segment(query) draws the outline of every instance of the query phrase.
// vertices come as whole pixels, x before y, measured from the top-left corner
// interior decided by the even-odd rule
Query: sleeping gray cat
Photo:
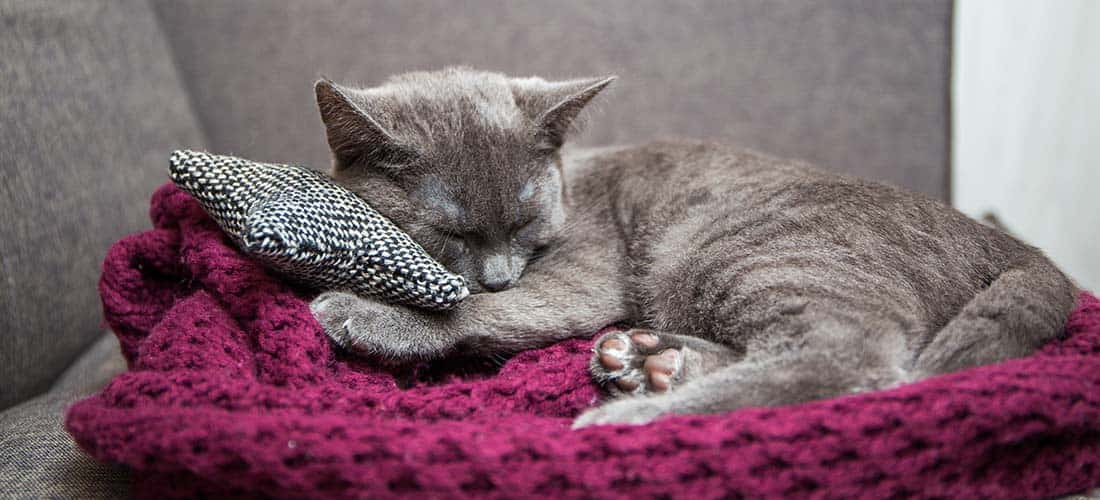
[[[804,165],[722,145],[697,142],[664,142],[567,156],[560,149],[582,108],[614,79],[610,78],[553,82],[459,69],[400,75],[375,88],[355,89],[320,81],[315,90],[334,159],[333,176],[403,228],[445,265],[468,279],[475,294],[449,313],[428,313],[335,291],[318,296],[311,308],[334,342],[356,353],[394,365],[455,355],[501,355],[546,345],[623,321],[637,328],[597,338],[591,365],[592,377],[611,396],[608,402],[581,415],[574,424],[644,423],[669,414],[717,412],[750,406],[787,404],[888,387],[934,375],[1029,354],[1043,342],[1058,335],[1075,301],[1076,287],[1037,250],[934,201],[881,184],[835,175]]]

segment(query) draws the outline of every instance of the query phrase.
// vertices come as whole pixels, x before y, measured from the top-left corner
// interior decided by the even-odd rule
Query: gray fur
[[[1025,355],[1059,333],[1077,295],[1074,286],[1041,252],[932,200],[885,185],[836,175],[804,165],[718,144],[678,141],[562,156],[559,148],[582,107],[612,80],[598,79],[555,83],[452,68],[441,72],[404,74],[374,89],[354,90],[319,81],[318,98],[335,158],[334,177],[362,195],[420,242],[436,258],[474,283],[475,294],[448,314],[425,313],[336,292],[325,293],[313,302],[313,311],[337,344],[394,365],[460,354],[499,355],[542,346],[622,321],[649,328],[661,341],[655,349],[634,345],[616,354],[625,365],[621,370],[608,370],[599,362],[601,338],[592,365],[594,379],[609,391],[611,401],[580,416],[575,426],[611,423],[643,423],[668,414],[718,412],[747,406],[780,405],[887,387],[951,371]],[[677,349],[681,358],[666,392],[646,384],[644,361],[665,349]],[[622,377],[635,377],[641,387],[628,393],[614,386]],[[521,199],[527,183],[533,183],[534,195]]]

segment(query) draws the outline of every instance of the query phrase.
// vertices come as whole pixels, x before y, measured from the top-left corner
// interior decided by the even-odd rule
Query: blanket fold
[[[105,318],[118,337],[130,368],[97,394],[72,406],[66,426],[80,445],[97,459],[124,464],[133,469],[137,496],[191,495],[512,497],[745,496],[856,496],[1035,497],[1074,493],[1100,484],[1100,299],[1083,293],[1063,336],[1032,356],[938,377],[899,388],[780,408],[752,408],[721,415],[676,417],[642,427],[611,426],[570,431],[571,419],[598,400],[585,371],[590,340],[573,340],[515,356],[494,373],[448,377],[402,390],[391,373],[335,351],[308,310],[308,293],[290,287],[238,252],[192,198],[167,184],[152,197],[154,229],[120,240],[107,255],[100,286]]]

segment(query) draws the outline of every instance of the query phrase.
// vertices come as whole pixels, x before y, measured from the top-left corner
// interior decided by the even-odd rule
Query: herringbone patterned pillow
[[[300,166],[258,163],[235,157],[182,150],[173,153],[170,159],[171,178],[178,187],[192,195],[226,233],[246,252],[271,268],[300,283],[322,290],[346,290],[358,295],[379,297],[384,301],[437,310],[449,309],[469,294],[464,278],[448,271],[409,236],[352,192],[338,185],[319,172]]]

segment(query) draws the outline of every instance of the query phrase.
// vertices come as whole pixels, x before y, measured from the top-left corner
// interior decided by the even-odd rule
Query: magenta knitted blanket
[[[83,448],[100,460],[124,464],[133,471],[138,496],[192,495],[490,497],[624,497],[637,495],[706,498],[723,496],[936,497],[1042,497],[1076,492],[1100,485],[1100,299],[1083,293],[1063,337],[1030,357],[943,376],[894,389],[787,407],[748,409],[721,415],[670,418],[645,427],[614,426],[570,431],[570,419],[598,400],[585,372],[590,340],[573,340],[515,356],[496,371],[455,374],[438,367],[429,374],[399,377],[334,351],[308,310],[308,296],[276,279],[235,249],[192,199],[168,184],[154,194],[151,212],[155,229],[123,239],[108,252],[100,287],[106,320],[118,336],[131,368],[98,394],[72,406],[66,428]],[[412,378],[412,388],[399,388],[397,379]]]

